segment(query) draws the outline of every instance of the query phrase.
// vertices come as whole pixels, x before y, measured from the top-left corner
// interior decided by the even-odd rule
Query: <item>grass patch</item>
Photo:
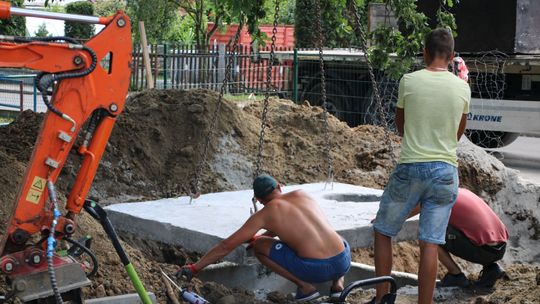
[[[235,102],[242,101],[249,101],[247,100],[254,101],[259,101],[264,99],[264,94],[238,94],[234,95],[230,94],[225,94],[224,96],[227,100]]]
[[[0,111],[0,124],[8,124],[14,121],[18,115],[19,113],[20,112],[4,111]]]
[[[16,119],[12,117],[0,117],[0,124],[7,124],[12,122]]]

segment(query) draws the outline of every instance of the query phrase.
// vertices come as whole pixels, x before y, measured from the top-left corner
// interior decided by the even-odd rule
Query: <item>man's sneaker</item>
[[[474,283],[475,287],[484,288],[492,288],[495,284],[497,280],[505,276],[505,272],[497,263],[493,263],[489,265],[484,267],[480,275],[480,276],[479,280]]]
[[[331,303],[339,303],[339,301],[342,291],[336,291],[331,288],[330,290],[328,302]]]
[[[295,302],[302,303],[311,301],[316,299],[320,297],[320,293],[316,290],[312,291],[311,293],[305,294],[302,293],[298,287],[295,297]]]
[[[447,273],[440,282],[437,283],[437,287],[469,287],[471,283],[470,282],[463,273],[460,273],[456,275],[453,275],[449,273]]]

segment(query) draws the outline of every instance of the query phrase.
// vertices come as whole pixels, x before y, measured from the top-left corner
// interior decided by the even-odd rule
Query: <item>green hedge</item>
[[[88,39],[94,35],[94,25],[76,22],[67,22],[66,20],[64,29],[66,36],[79,39]],[[66,13],[86,15],[94,15],[94,10],[93,6],[91,2],[83,1],[79,1],[77,2],[73,2],[66,5]]]
[[[5,20],[0,20],[0,35],[26,36],[26,31],[25,18],[23,17],[14,16],[9,19]],[[22,7],[25,0],[7,0],[12,3],[10,4],[15,7]]]

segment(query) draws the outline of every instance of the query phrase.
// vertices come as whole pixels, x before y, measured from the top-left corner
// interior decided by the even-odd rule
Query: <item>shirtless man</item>
[[[205,267],[223,258],[237,247],[246,242],[250,243],[248,248],[252,248],[259,261],[271,270],[297,285],[296,301],[301,302],[310,301],[321,296],[312,283],[332,281],[331,297],[338,297],[343,288],[344,276],[350,268],[351,258],[349,246],[332,228],[317,203],[304,192],[299,190],[283,194],[281,187],[273,177],[266,175],[261,175],[253,182],[254,196],[265,207],[251,216],[240,229],[214,247],[196,263],[183,266],[178,272],[176,276],[184,276],[190,279]],[[265,233],[256,235],[262,229],[266,229]]]

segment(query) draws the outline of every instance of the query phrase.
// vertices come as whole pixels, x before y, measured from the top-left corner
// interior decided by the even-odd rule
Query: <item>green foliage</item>
[[[384,70],[386,74],[393,78],[398,78],[405,73],[410,70],[418,54],[422,52],[425,35],[431,30],[427,22],[427,17],[422,13],[417,11],[416,0],[386,0],[387,5],[393,10],[398,21],[399,30],[385,26],[381,26],[371,33],[371,46],[369,50],[370,57],[376,68]],[[441,0],[441,6],[437,13],[437,27],[446,27],[452,30],[455,36],[457,27],[454,16],[450,13],[446,11],[446,6],[450,7],[454,4],[452,0]],[[395,53],[397,58],[391,58],[391,53]],[[364,8],[364,14],[368,9]]]
[[[86,24],[78,22],[70,22],[66,21],[64,28],[66,36],[75,38],[80,39],[88,39],[94,35],[94,25],[90,24]],[[67,13],[86,15],[93,15],[94,11],[92,3],[85,1],[80,1],[67,4],[65,8]]]
[[[45,8],[46,11],[60,13],[65,13],[65,9],[64,6],[57,4],[53,4],[51,5],[47,5]]]
[[[195,27],[194,23],[192,19],[187,17],[182,17],[178,13],[176,17],[170,25],[170,29],[165,37],[165,41],[170,42],[179,42],[186,45],[190,45],[195,43]]]
[[[366,29],[368,7],[369,3],[386,3],[389,9],[393,10],[398,21],[398,29],[385,26],[379,27],[366,37],[370,45],[368,50],[371,60],[376,68],[383,70],[392,77],[398,77],[410,69],[417,56],[422,51],[425,34],[430,31],[427,21],[427,17],[422,13],[417,11],[416,0],[357,0],[356,4],[361,15],[362,26]],[[322,24],[324,35],[323,46],[328,47],[361,47],[361,43],[354,33],[351,22],[347,18],[348,11],[347,4],[350,0],[296,0],[295,29],[296,46],[302,48],[312,48],[317,46],[318,34],[315,30],[315,1],[321,1]],[[441,6],[437,13],[437,26],[450,28],[456,36],[456,27],[455,17],[446,9],[454,5],[454,0],[440,0]],[[395,54],[396,58],[391,58],[391,54]]]
[[[324,39],[323,44],[326,47],[348,47],[355,44],[356,38],[354,37],[353,30],[346,17],[346,0],[330,0],[326,1],[320,0],[297,0],[295,14],[295,30],[296,46],[302,48],[312,48],[317,46],[318,33],[315,29],[315,7],[316,1],[321,1],[321,6],[322,26]],[[363,3],[363,1],[357,1],[357,3]]]
[[[139,21],[144,21],[147,39],[149,43],[157,43],[165,40],[170,30],[170,25],[177,17],[177,10],[179,4],[173,1],[163,0],[157,0],[153,1],[145,0],[129,0],[127,3],[127,12],[131,19],[132,23],[132,29],[135,41],[140,41],[139,27],[138,26]]]
[[[46,25],[47,24],[43,23],[39,25],[38,29],[34,34],[35,37],[46,37],[51,36],[46,27]]]
[[[109,16],[113,15],[119,10],[125,10],[126,6],[125,1],[121,0],[95,0],[93,6],[94,4],[94,11],[97,16]]]
[[[280,8],[278,18],[278,24],[294,24],[295,13],[295,2],[297,1],[291,0],[279,0],[279,6]],[[266,13],[265,17],[259,21],[260,23],[269,24],[273,24],[274,20],[275,8],[275,0],[269,0],[264,2],[264,9]]]
[[[231,16],[233,16],[237,18],[240,24],[246,25],[249,32],[252,36],[254,42],[260,45],[264,45],[264,36],[260,30],[258,25],[260,20],[266,17],[266,12],[264,9],[264,0],[252,1],[254,0],[221,0],[224,2],[224,6],[227,10]]]
[[[138,19],[157,20],[161,25],[163,20],[167,20],[165,27],[157,26],[158,32],[156,36],[152,30],[148,28],[148,21],[144,23],[147,27],[147,35],[151,41],[158,41],[172,39],[176,41],[192,41],[199,46],[208,45],[210,37],[216,30],[223,29],[225,25],[243,23],[252,35],[256,43],[263,44],[266,37],[258,28],[259,23],[273,23],[274,13],[274,0],[159,0],[153,1],[135,0],[128,0],[128,12],[134,21]],[[294,19],[294,0],[279,0],[280,6],[279,23],[292,23]],[[188,14],[184,17],[163,13],[177,11],[179,8]],[[208,28],[208,22],[212,22],[215,26]],[[192,25],[191,29],[187,27],[188,24]],[[165,5],[166,11],[162,9]]]
[[[314,4],[313,6],[315,0],[296,0],[295,19],[295,41],[296,47],[301,48],[315,47],[316,32],[313,29],[313,16],[315,15]]]
[[[24,17],[13,16],[9,19],[5,20],[0,20],[0,35],[24,36],[26,35],[26,26]],[[8,2],[11,2],[11,5],[17,7],[23,7],[24,0],[8,0]]]

